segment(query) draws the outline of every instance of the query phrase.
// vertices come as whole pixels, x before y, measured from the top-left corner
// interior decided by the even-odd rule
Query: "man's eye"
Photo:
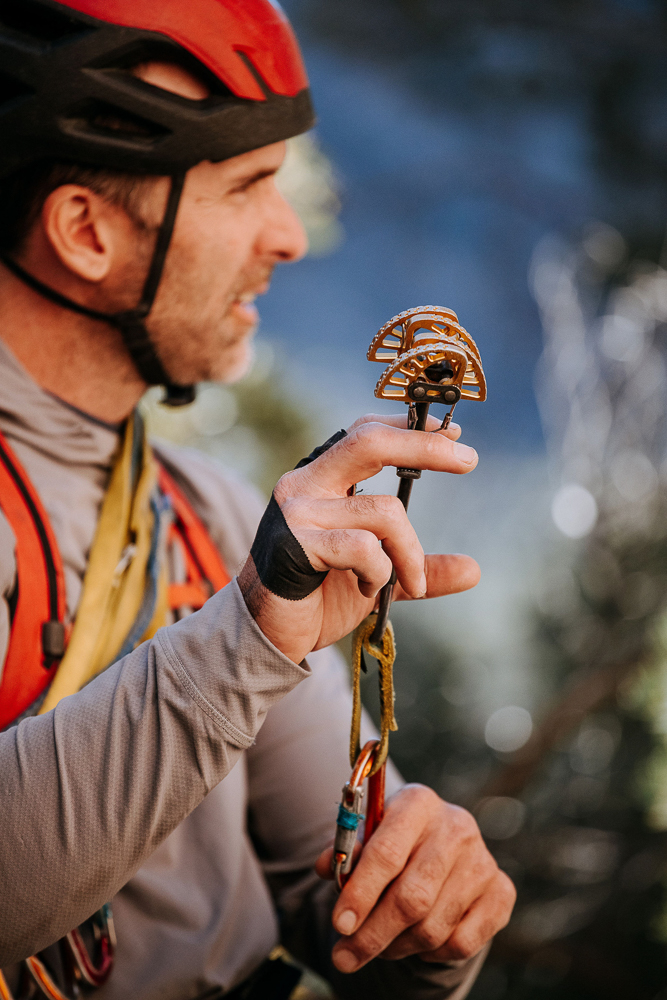
[[[274,172],[272,171],[261,175],[252,177],[239,183],[236,187],[231,190],[231,194],[240,193],[245,193],[254,187],[256,187],[262,182],[273,176]]]

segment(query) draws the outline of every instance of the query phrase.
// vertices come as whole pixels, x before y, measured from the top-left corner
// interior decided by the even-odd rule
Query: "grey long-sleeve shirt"
[[[279,939],[276,902],[285,914],[284,934],[300,956],[334,979],[341,998],[459,998],[467,992],[479,962],[460,967],[433,966],[414,959],[392,964],[378,960],[354,976],[341,977],[330,966],[332,890],[312,876],[313,861],[332,836],[338,796],[348,771],[346,751],[351,702],[344,667],[333,650],[322,650],[300,666],[285,658],[256,628],[234,580],[198,613],[166,628],[47,715],[29,719],[0,735],[0,967],[48,945],[112,898],[119,947],[113,975],[98,993],[99,1000],[187,1000],[215,986],[230,989],[254,969]],[[28,472],[50,517],[63,559],[69,615],[74,618],[99,511],[119,441],[116,431],[80,414],[40,389],[0,343],[0,427]],[[225,475],[196,453],[165,447],[160,453],[206,524],[232,573],[247,552],[263,505],[249,488]],[[16,582],[13,532],[0,510],[0,663],[4,658],[9,632],[7,598]]]

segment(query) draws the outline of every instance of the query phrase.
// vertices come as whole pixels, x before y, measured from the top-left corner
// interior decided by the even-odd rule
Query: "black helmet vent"
[[[90,29],[80,21],[61,12],[31,0],[0,0],[0,29],[21,35],[25,39],[40,45],[56,43],[77,34],[86,33]]]
[[[34,91],[21,82],[10,76],[0,71],[0,110],[5,111],[9,110],[8,106],[16,103],[17,99],[31,95]]]
[[[231,90],[210,70],[188,52],[169,40],[156,38],[142,38],[125,44],[117,49],[108,51],[92,60],[86,65],[91,68],[112,71],[121,70],[130,71],[139,64],[152,61],[172,63],[179,65],[207,86],[212,95],[228,97],[234,96]]]
[[[143,148],[150,147],[165,136],[169,134],[169,130],[155,123],[134,115],[126,110],[101,101],[91,100],[79,106],[69,116],[62,116],[59,120],[60,128],[69,134],[95,138],[114,139]]]

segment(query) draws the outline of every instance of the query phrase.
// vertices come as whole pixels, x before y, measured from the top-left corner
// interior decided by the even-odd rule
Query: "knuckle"
[[[352,540],[348,531],[344,529],[339,529],[331,531],[323,532],[321,538],[321,543],[324,550],[334,557],[339,555],[346,548],[351,545]]]
[[[376,413],[366,413],[355,420],[347,429],[349,434],[358,427],[366,423],[372,422],[376,422],[378,418]]]
[[[404,786],[396,796],[407,808],[412,809],[418,806],[429,810],[440,809],[444,803],[434,791],[426,786],[418,783],[409,783]]]
[[[301,519],[299,515],[303,513],[303,500],[295,497],[294,495],[287,494],[278,502],[285,519],[291,527]]]
[[[431,910],[433,903],[432,893],[428,886],[422,882],[406,880],[397,885],[395,895],[395,905],[402,917],[411,925],[423,919]]]
[[[397,799],[402,808],[421,818],[424,823],[431,829],[446,826],[448,806],[435,791],[422,784],[412,783],[405,786],[401,790]]]
[[[478,940],[477,936],[464,929],[460,929],[454,933],[448,942],[448,950],[454,960],[466,960],[471,958],[478,953],[482,946],[482,942]]]
[[[346,512],[351,514],[372,515],[376,512],[376,502],[377,498],[369,494],[358,494],[346,498],[345,503]]]
[[[389,837],[373,838],[365,849],[368,852],[372,851],[375,863],[379,865],[385,871],[395,874],[402,869],[403,863],[403,850],[400,844],[396,841]]]
[[[425,923],[414,929],[413,933],[419,950],[428,952],[436,950],[443,943],[444,935],[441,929],[433,923]]]
[[[348,443],[348,447],[364,457],[377,456],[388,436],[389,429],[383,424],[371,419],[355,428],[353,432],[341,440],[341,444]]]
[[[291,496],[295,491],[295,485],[294,478],[298,475],[298,471],[289,471],[281,476],[274,488],[273,492],[277,502],[282,506],[287,497]]]
[[[470,812],[458,806],[449,805],[449,809],[453,824],[460,840],[470,844],[477,842],[483,846],[483,842],[477,822]],[[485,854],[489,853],[484,846]]]
[[[443,454],[443,450],[448,453],[451,449],[451,442],[441,434],[425,434],[420,438],[420,442],[424,448],[424,456],[427,460],[441,458]]]
[[[476,936],[478,942],[477,951],[489,941],[507,924],[508,920],[501,920],[486,918],[480,924]]]
[[[364,557],[366,560],[371,561],[376,558],[382,553],[376,536],[370,532],[361,530],[357,534],[355,542],[356,548],[360,556]]]
[[[366,449],[369,445],[377,432],[377,425],[371,421],[359,425],[339,443],[343,445],[352,452]]]
[[[383,494],[375,498],[379,512],[383,518],[393,521],[403,520],[405,517],[405,510],[401,501],[397,496]]]
[[[494,858],[483,859],[477,867],[477,884],[483,887],[482,892],[491,892],[496,896],[505,899],[505,893],[504,888],[500,888],[497,878],[498,874],[497,865]]]
[[[374,927],[369,927],[364,929],[356,935],[353,945],[353,949],[355,953],[360,960],[366,959],[380,953],[386,945],[386,942]]]
[[[462,904],[455,900],[450,900],[443,908],[441,918],[443,925],[449,928],[455,928],[459,923],[463,914]]]
[[[478,885],[483,886],[487,891],[496,882],[498,871],[497,863],[484,844],[475,842],[473,848],[473,856],[468,862],[468,867],[471,881]]]

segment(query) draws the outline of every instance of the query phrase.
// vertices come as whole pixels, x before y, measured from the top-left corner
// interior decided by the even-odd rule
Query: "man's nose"
[[[303,257],[308,249],[308,238],[303,225],[297,214],[279,191],[275,187],[272,200],[260,238],[261,245],[260,249],[261,253],[274,257],[277,261],[286,263],[296,261]]]

